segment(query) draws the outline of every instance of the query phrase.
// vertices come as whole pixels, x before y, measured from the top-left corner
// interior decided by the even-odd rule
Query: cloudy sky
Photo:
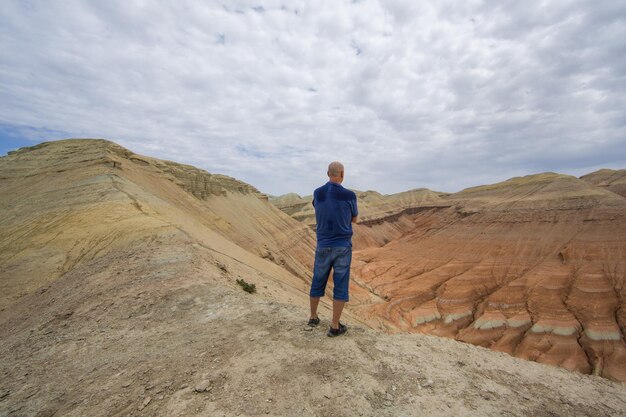
[[[4,0],[0,6],[0,155],[20,146],[69,137],[108,138],[138,153],[195,165],[210,172],[231,175],[273,195],[294,191],[305,195],[324,182],[327,163],[336,158],[346,164],[346,187],[390,193],[421,187],[451,192],[520,175],[549,171],[580,175],[601,168],[626,168],[626,2],[611,0],[577,1],[337,1],[138,1]]]

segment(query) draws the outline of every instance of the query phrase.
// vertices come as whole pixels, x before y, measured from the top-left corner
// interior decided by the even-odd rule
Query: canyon
[[[358,193],[362,219],[355,227],[351,301],[345,315],[349,334],[337,340],[324,337],[330,314],[330,299],[322,299],[320,328],[308,328],[308,294],[315,244],[311,200],[294,195],[272,198],[240,180],[183,164],[142,156],[104,139],[71,139],[44,143],[14,151],[0,159],[0,416],[84,416],[297,415],[301,416],[486,415],[624,415],[624,395],[624,171],[600,171],[581,178],[545,173],[451,194],[418,189],[390,196],[371,191]],[[257,292],[249,295],[239,287],[238,280],[255,284]]]
[[[373,191],[356,193],[363,220],[354,228],[354,288],[362,297],[351,305],[353,311],[376,327],[394,332],[416,332],[448,337],[526,359],[621,381],[626,380],[626,345],[624,339],[626,327],[626,199],[623,192],[626,171],[603,170],[578,178],[552,172],[515,178],[496,184],[474,187],[452,194],[420,189],[394,195],[383,196]],[[276,206],[314,229],[316,223],[309,198],[289,195],[273,199]],[[362,296],[364,289],[374,295],[368,299]]]

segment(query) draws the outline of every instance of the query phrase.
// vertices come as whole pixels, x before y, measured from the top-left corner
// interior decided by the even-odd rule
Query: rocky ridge
[[[1,160],[0,170],[3,217],[0,221],[0,273],[8,278],[1,281],[0,307],[34,290],[44,282],[52,281],[80,263],[150,236],[155,228],[178,229],[193,236],[207,233],[260,256],[289,270],[302,279],[310,275],[310,253],[314,245],[314,238],[309,228],[296,222],[269,204],[266,197],[250,185],[226,176],[212,174],[194,167],[137,155],[107,140],[69,140],[45,143],[15,152]]]
[[[439,193],[424,188],[388,195],[383,195],[375,191],[363,191],[353,190],[356,194],[360,212],[358,217],[364,222],[370,221],[375,222],[390,216],[396,216],[403,210],[409,211],[416,207],[424,207],[437,206],[444,203]],[[315,213],[312,204],[312,195],[301,197],[293,192],[284,195],[270,198],[270,202],[285,213],[313,228],[315,224]]]
[[[582,176],[581,179],[597,187],[603,188],[625,197],[626,197],[626,169],[620,170],[602,169],[586,175]]]

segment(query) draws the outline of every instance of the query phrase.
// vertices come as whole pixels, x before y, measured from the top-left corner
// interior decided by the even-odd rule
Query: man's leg
[[[331,328],[335,329],[339,329],[339,323],[345,304],[349,298],[349,286],[350,270],[352,254],[351,247],[342,247],[338,248],[334,248],[333,273],[334,288],[333,315],[331,324]]]
[[[311,319],[317,318],[317,311],[320,299],[324,295],[332,264],[331,252],[330,248],[317,248],[315,255],[313,276],[311,284],[310,297]]]
[[[318,315],[317,311],[320,300],[321,297],[310,297],[310,308],[311,312],[310,319],[314,319],[318,317]]]
[[[344,301],[338,300],[334,300],[333,303],[333,314],[331,326],[334,330],[339,328],[339,322],[344,306],[346,302]]]

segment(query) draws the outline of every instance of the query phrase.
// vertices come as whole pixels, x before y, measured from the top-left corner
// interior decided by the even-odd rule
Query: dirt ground
[[[326,303],[321,309],[322,324],[314,330],[305,325],[308,318],[306,295],[285,287],[229,257],[195,244],[181,235],[152,240],[128,250],[112,253],[81,265],[49,285],[0,311],[0,416],[370,416],[626,416],[626,387],[610,381],[525,361],[447,339],[418,335],[387,335],[367,328],[351,316],[344,317],[350,331],[343,337],[326,338],[330,315]],[[240,277],[258,286],[255,295],[244,292],[234,281]]]

